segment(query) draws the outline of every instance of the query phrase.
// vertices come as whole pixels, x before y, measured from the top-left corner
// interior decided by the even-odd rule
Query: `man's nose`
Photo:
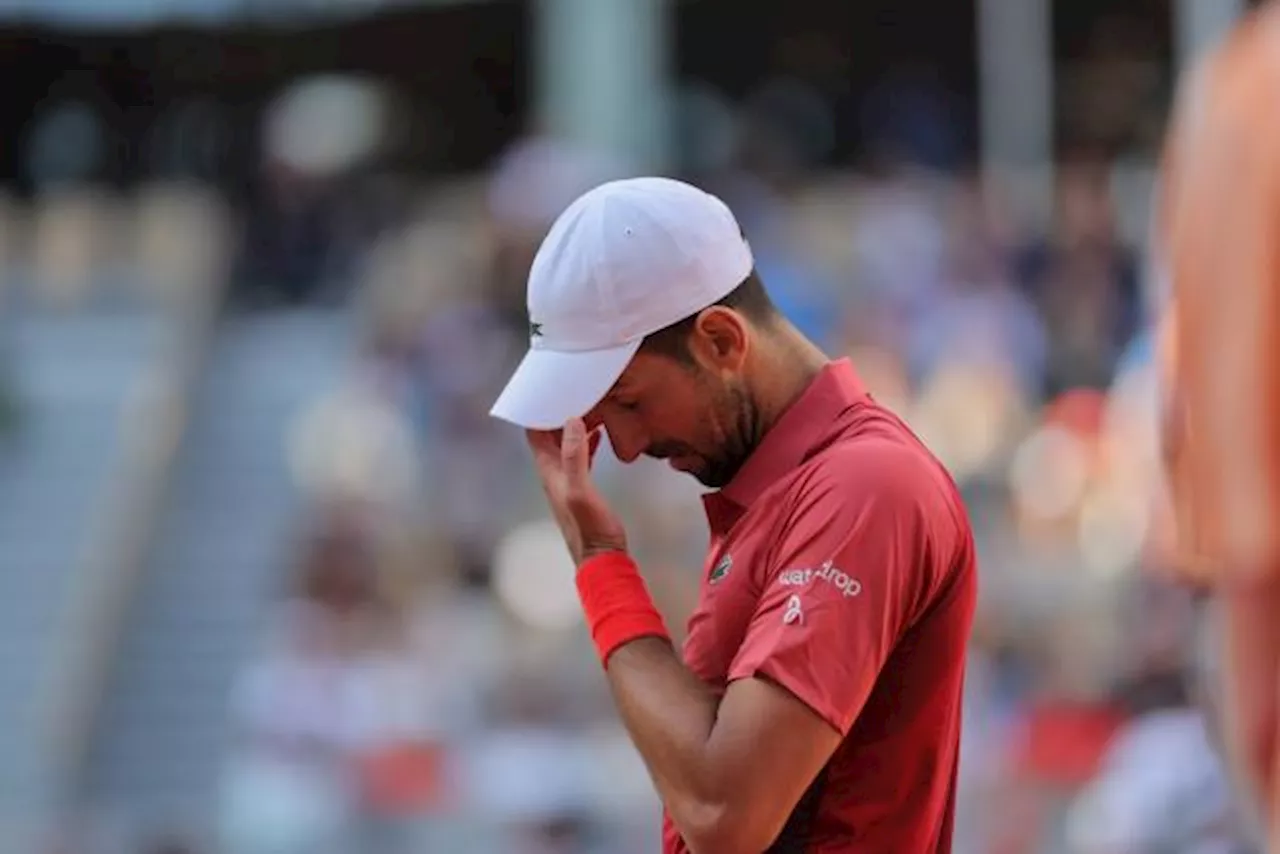
[[[630,463],[635,461],[644,451],[648,445],[648,441],[643,432],[615,420],[606,419],[601,422],[606,430],[614,455],[623,463]]]

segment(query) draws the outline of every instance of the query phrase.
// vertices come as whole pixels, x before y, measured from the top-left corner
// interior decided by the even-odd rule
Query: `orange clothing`
[[[1183,566],[1198,581],[1258,577],[1280,572],[1280,4],[1270,3],[1248,16],[1183,82],[1168,134],[1162,170],[1156,240],[1172,299],[1164,353],[1170,392],[1165,427],[1166,454]]]

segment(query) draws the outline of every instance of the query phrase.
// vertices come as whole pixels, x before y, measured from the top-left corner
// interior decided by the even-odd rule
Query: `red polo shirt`
[[[957,489],[946,471],[902,422],[869,398],[849,361],[830,363],[777,423],[729,486],[703,499],[712,535],[698,605],[690,620],[683,660],[700,678],[721,691],[735,679],[762,676],[786,688],[844,736],[840,747],[802,800],[770,852],[913,854],[949,852],[953,820],[965,651],[976,598],[976,566],[971,529]],[[664,829],[664,852],[678,854],[689,851],[667,816]]]

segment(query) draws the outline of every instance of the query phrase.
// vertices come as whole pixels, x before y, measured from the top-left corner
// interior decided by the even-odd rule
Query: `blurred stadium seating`
[[[518,436],[486,416],[487,407],[524,345],[523,274],[550,219],[581,190],[607,178],[649,170],[686,176],[721,194],[741,217],[775,301],[833,355],[851,355],[873,389],[938,450],[966,491],[982,549],[983,597],[973,644],[957,849],[960,854],[1246,852],[1242,829],[1191,696],[1197,617],[1192,595],[1160,580],[1166,525],[1158,468],[1153,310],[1160,298],[1144,257],[1151,175],[1171,84],[1190,45],[1235,12],[1227,1],[1033,2],[1011,15],[995,0],[741,5],[711,0],[492,0],[488,2],[64,2],[0,3],[0,48],[11,58],[0,162],[0,648],[0,839],[4,851],[79,854],[180,850],[232,854],[657,851],[656,803],[583,640],[565,556],[545,516]],[[661,608],[680,626],[695,594],[703,531],[696,487],[644,462],[624,469],[605,453],[599,476],[624,511]],[[1007,94],[1049,104],[1046,126],[1005,128]],[[1026,66],[1022,89],[991,83],[992,53]]]

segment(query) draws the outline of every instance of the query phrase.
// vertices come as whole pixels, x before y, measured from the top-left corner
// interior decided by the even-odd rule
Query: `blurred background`
[[[574,196],[604,179],[652,172],[688,178],[723,196],[740,216],[774,300],[832,355],[851,355],[873,389],[931,443],[965,489],[981,545],[983,589],[971,656],[956,850],[961,854],[1249,852],[1196,700],[1195,596],[1160,580],[1167,527],[1159,482],[1152,324],[1159,298],[1145,249],[1153,169],[1176,74],[1249,5],[1235,0],[330,0],[3,0],[0,11],[6,94],[0,108],[0,840],[14,854],[656,853],[659,804],[614,712],[579,617],[567,556],[545,513],[518,434],[485,412],[525,346],[524,274],[545,228]],[[623,468],[607,458],[599,466],[671,625],[684,626],[706,537],[696,485],[644,464]]]

